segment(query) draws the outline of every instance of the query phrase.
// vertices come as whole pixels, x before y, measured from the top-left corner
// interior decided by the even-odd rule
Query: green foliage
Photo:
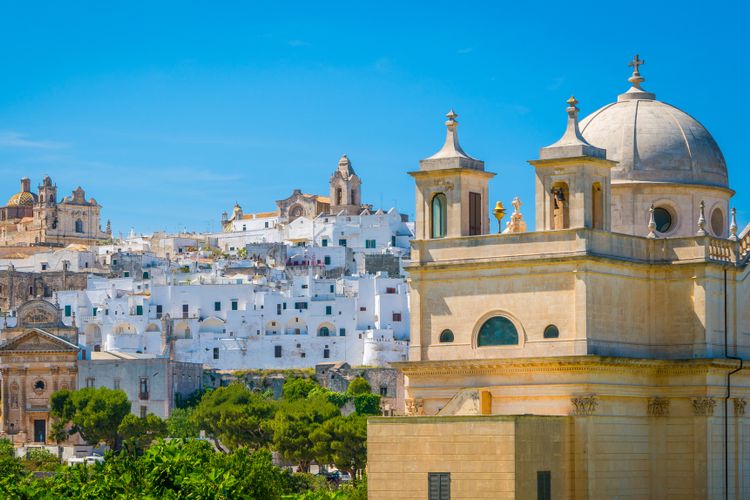
[[[140,452],[148,448],[155,439],[167,436],[167,422],[156,415],[148,414],[145,418],[141,418],[132,414],[128,414],[123,419],[118,428],[118,432],[123,441],[129,446]]]
[[[332,404],[333,404],[339,408],[343,407],[351,398],[347,394],[335,392],[321,386],[317,386],[309,392],[308,397],[324,397]]]
[[[211,389],[199,389],[187,396],[183,396],[179,394],[175,394],[175,407],[180,409],[191,408],[197,406],[205,393]]]
[[[158,440],[142,456],[128,451],[117,454],[110,454],[103,463],[89,466],[80,465],[61,468],[52,478],[38,479],[25,475],[10,482],[0,475],[0,498],[48,499],[108,499],[112,498],[133,499],[139,498],[160,499],[190,498],[195,499],[280,499],[283,494],[295,492],[291,488],[291,475],[272,464],[270,452],[264,450],[252,454],[245,448],[229,454],[217,453],[207,442],[174,440],[167,442]]]
[[[347,394],[354,396],[361,394],[366,394],[371,392],[371,387],[369,383],[365,379],[361,377],[357,377],[350,383],[347,390]]]
[[[64,441],[68,438],[70,433],[67,428],[66,422],[60,419],[55,419],[51,427],[49,437],[58,444]]]
[[[284,400],[291,401],[307,398],[310,392],[321,387],[315,381],[305,378],[295,378],[297,377],[287,379],[282,388]]]
[[[273,401],[251,391],[243,383],[233,383],[226,387],[219,388],[206,394],[194,411],[192,418],[197,425],[219,439],[227,446],[233,449],[245,446],[255,449],[259,449],[267,445],[272,441],[273,431],[271,423],[276,408]]]
[[[326,421],[314,431],[311,437],[315,445],[315,453],[323,463],[332,463],[340,470],[346,471],[354,478],[365,467],[367,456],[366,442],[367,438],[367,426],[366,417],[355,415],[345,417],[341,416]]]
[[[357,414],[362,415],[376,415],[380,414],[380,401],[381,397],[379,395],[368,393],[362,393],[364,394],[359,394],[354,397],[354,404]]]
[[[78,432],[85,441],[91,444],[96,444],[103,442],[114,448],[118,442],[118,436],[117,431],[121,421],[130,411],[130,404],[124,391],[120,390],[113,390],[103,387],[98,388],[86,388],[75,391],[69,391],[65,390],[54,393],[51,398],[51,415],[65,423],[71,422],[73,426],[72,432]]]
[[[274,448],[286,459],[298,464],[301,471],[307,472],[311,462],[317,458],[315,445],[312,436],[322,423],[340,414],[338,408],[330,403],[324,398],[318,398],[301,399],[289,402],[282,403],[277,412],[274,421],[274,431],[273,440]]]
[[[59,457],[51,453],[45,449],[32,449],[27,452],[26,456],[22,461],[25,468],[30,471],[54,471],[61,465]]]
[[[175,408],[167,420],[167,435],[172,438],[194,438],[199,436],[200,432],[200,428],[193,415],[195,411],[194,408]]]
[[[0,439],[0,478],[9,478],[9,480],[14,480],[21,474],[23,467],[20,461],[16,456],[14,447],[11,441],[3,438],[4,439]]]

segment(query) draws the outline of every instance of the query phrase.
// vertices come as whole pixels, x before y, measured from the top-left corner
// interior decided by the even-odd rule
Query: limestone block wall
[[[537,473],[549,471],[552,498],[599,499],[725,499],[723,421],[722,415],[695,415],[690,407],[690,415],[673,417],[666,414],[609,416],[587,415],[564,417],[517,416],[411,417],[372,418],[368,422],[368,486],[370,499],[427,498],[428,476],[430,472],[450,472],[451,499],[537,499]],[[750,461],[748,440],[731,430],[730,438],[729,498],[748,498],[750,494],[747,469]],[[743,424],[740,431],[747,437],[748,426]],[[678,412],[688,408],[674,408]]]

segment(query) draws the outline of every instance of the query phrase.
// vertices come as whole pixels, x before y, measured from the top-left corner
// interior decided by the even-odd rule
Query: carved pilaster
[[[670,403],[669,399],[661,397],[655,397],[649,399],[648,404],[648,415],[651,416],[661,417],[669,415],[670,407]]]
[[[716,401],[711,397],[699,397],[692,399],[693,410],[695,416],[713,416],[716,404]]]
[[[589,395],[587,396],[579,396],[571,398],[573,406],[572,414],[579,416],[588,416],[594,414],[598,406],[598,398],[594,395]]]
[[[733,403],[734,401],[734,412],[735,416],[743,416],[745,415],[745,411],[746,401],[744,398],[734,398]]]

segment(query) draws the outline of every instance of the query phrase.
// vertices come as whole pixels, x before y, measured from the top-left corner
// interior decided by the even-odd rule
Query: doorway
[[[34,442],[41,443],[46,443],[46,420],[34,420]]]

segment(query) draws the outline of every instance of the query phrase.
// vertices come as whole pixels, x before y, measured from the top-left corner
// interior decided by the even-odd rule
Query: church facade
[[[77,363],[79,352],[76,326],[66,327],[62,322],[59,309],[54,305],[42,299],[27,301],[17,308],[17,326],[3,328],[0,340],[0,403],[2,410],[0,417],[0,437],[8,438],[16,444],[34,443],[41,444],[54,444],[49,435],[51,423],[50,414],[50,397],[57,390],[77,388]]]
[[[94,244],[106,241],[112,237],[108,226],[106,232],[101,230],[100,212],[102,207],[92,198],[86,200],[85,192],[80,186],[69,195],[58,201],[57,188],[49,176],[45,176],[36,194],[32,192],[29,178],[25,177],[21,179],[20,191],[10,198],[5,206],[0,208],[0,246],[21,246],[40,245],[63,246],[71,244]]]
[[[575,98],[568,101],[566,130],[561,140],[540,150],[539,158],[529,162],[536,173],[536,231],[490,234],[487,187],[492,174],[458,145],[456,113],[448,113],[446,145],[411,174],[417,184],[416,233],[410,266],[411,338],[409,362],[394,363],[405,375],[407,417],[370,419],[368,430],[368,486],[372,498],[749,498],[750,492],[750,424],[745,409],[750,393],[750,378],[744,360],[750,357],[750,266],[750,227],[739,231],[729,204],[731,196],[725,161],[711,134],[687,113],[661,102],[643,88],[637,56],[629,90],[579,123]]]

